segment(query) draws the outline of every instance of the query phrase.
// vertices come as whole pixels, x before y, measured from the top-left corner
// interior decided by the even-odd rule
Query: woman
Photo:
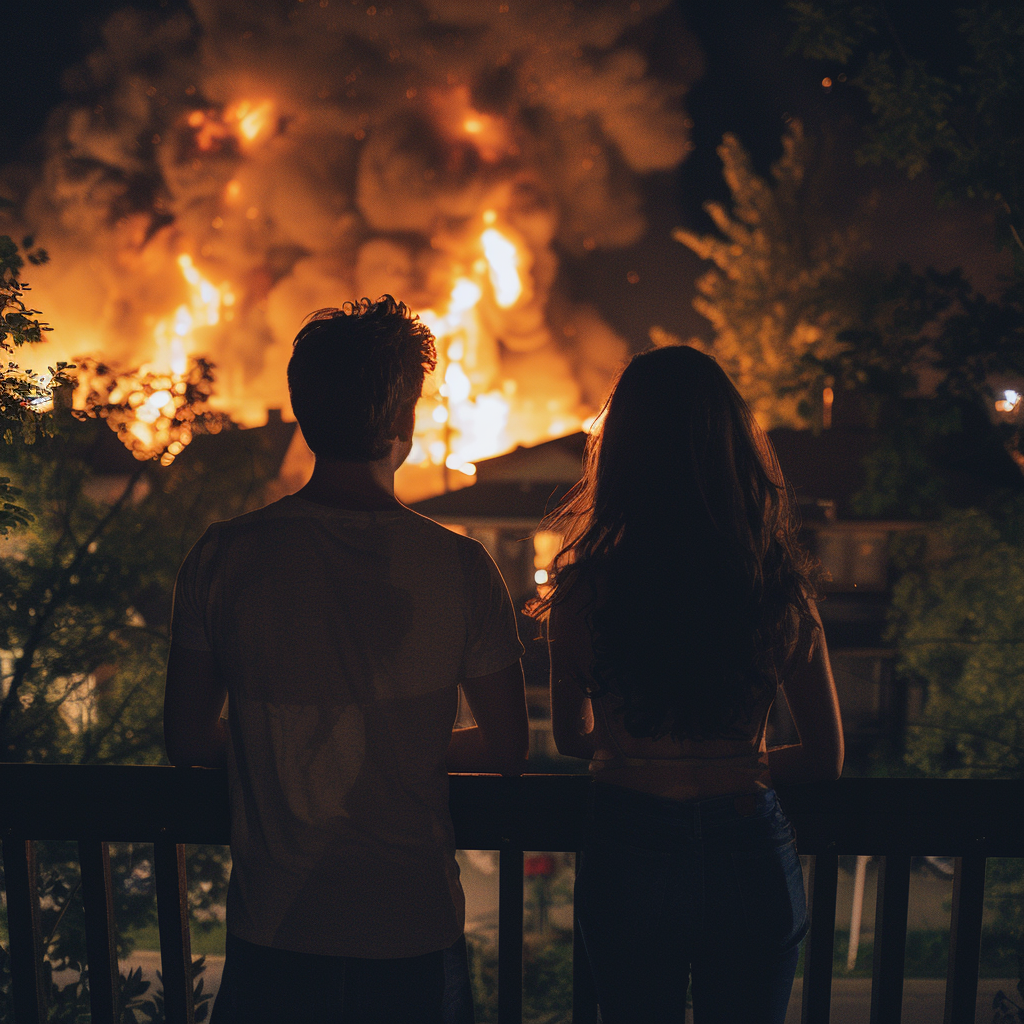
[[[769,441],[716,361],[690,347],[675,346],[640,354],[625,368],[609,401],[601,432],[592,436],[583,480],[549,525],[565,537],[549,591],[530,611],[548,620],[553,736],[561,753],[590,759],[595,785],[593,832],[583,852],[576,884],[576,909],[605,1024],[682,1022],[690,975],[695,1024],[782,1024],[806,922],[803,883],[792,829],[775,799],[772,783],[835,779],[842,769],[843,743],[837,699],[811,583],[811,564],[797,546],[784,483]],[[767,750],[766,718],[780,688],[788,703],[800,742]]]

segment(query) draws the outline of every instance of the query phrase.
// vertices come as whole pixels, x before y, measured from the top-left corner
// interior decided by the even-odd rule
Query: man
[[[176,584],[165,705],[165,739],[173,765],[229,766],[233,866],[227,903],[227,961],[213,1021],[344,1021],[429,1024],[441,1020],[445,952],[461,941],[465,914],[448,807],[447,770],[521,773],[527,754],[528,728],[515,613],[498,571],[482,546],[410,511],[394,496],[394,474],[411,450],[415,406],[436,355],[430,330],[390,296],[315,313],[298,334],[287,373],[293,408],[316,463],[307,486],[263,509],[211,527],[188,554]],[[453,732],[460,683],[477,725]],[[219,716],[229,695],[227,725]]]

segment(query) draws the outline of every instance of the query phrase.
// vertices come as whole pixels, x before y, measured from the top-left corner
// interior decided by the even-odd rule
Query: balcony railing
[[[0,765],[0,829],[5,869],[14,1008],[16,1024],[36,1024],[47,1019],[34,840],[77,840],[79,845],[93,1021],[107,1024],[115,1019],[118,978],[108,842],[152,842],[166,1011],[170,1024],[194,1024],[184,844],[228,843],[227,777],[220,771],[175,768]],[[858,854],[882,857],[878,879],[870,1020],[875,1024],[901,1021],[911,857],[921,855],[955,856],[949,961],[945,997],[945,1024],[973,1024],[977,997],[986,857],[1024,857],[1024,781],[851,780],[783,789],[781,799],[796,828],[800,853],[812,857],[809,887],[811,926],[806,942],[801,1021],[805,1024],[825,1024],[829,1021],[839,854]],[[586,824],[591,782],[587,777],[529,775],[519,779],[460,775],[451,779],[451,807],[460,849],[499,850],[498,1024],[518,1024],[522,1021],[523,861],[524,850],[573,851],[579,848]],[[573,1022],[591,1024],[596,1016],[594,997],[583,956],[574,957]]]

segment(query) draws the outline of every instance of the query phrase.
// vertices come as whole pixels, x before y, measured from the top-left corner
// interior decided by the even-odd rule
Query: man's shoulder
[[[470,562],[483,558],[489,558],[485,547],[481,542],[447,526],[411,510],[407,510],[409,515],[402,518],[403,527],[419,534],[426,540],[446,546],[457,553],[464,562]]]
[[[258,529],[265,524],[290,514],[286,499],[280,499],[267,505],[224,520],[216,521],[208,525],[193,547],[193,552],[214,548],[225,541],[254,529]]]

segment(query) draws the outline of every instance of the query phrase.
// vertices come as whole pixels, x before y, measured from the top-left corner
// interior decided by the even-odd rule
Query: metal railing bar
[[[191,952],[187,902],[187,889],[184,846],[174,842],[172,838],[160,837],[154,844],[154,861],[161,960],[166,1017],[168,1024],[195,1024],[194,1017]]]
[[[498,1024],[522,1024],[523,944],[523,903],[524,853],[522,849],[512,848],[510,844],[503,844],[499,852],[498,964]]]
[[[18,1024],[43,1024],[47,1020],[46,997],[47,984],[43,958],[37,866],[34,841],[5,836],[2,842],[6,889],[10,960],[11,964],[13,1010]]]
[[[91,1020],[94,1024],[120,1024],[120,982],[116,946],[116,933],[114,919],[113,892],[108,843],[93,841],[80,841],[78,845],[86,928],[86,938]]]
[[[801,1024],[828,1024],[830,1013],[837,888],[838,882],[838,855],[834,853],[817,854],[812,860],[809,880],[810,898],[808,910],[811,925],[805,943],[803,985],[801,1013]]]
[[[975,1020],[980,958],[986,858],[980,855],[970,855],[956,858],[953,885],[949,957],[945,1000],[944,1024],[972,1024]]]
[[[876,909],[874,930],[873,973],[870,1016],[870,1024],[900,1024],[901,1019],[908,916],[911,858],[906,855],[888,855],[881,860],[878,871]]]
[[[597,1000],[595,987],[579,924],[574,911],[573,920],[572,977],[572,1024],[596,1024],[597,1014]],[[576,853],[576,868],[578,873],[581,854]]]

